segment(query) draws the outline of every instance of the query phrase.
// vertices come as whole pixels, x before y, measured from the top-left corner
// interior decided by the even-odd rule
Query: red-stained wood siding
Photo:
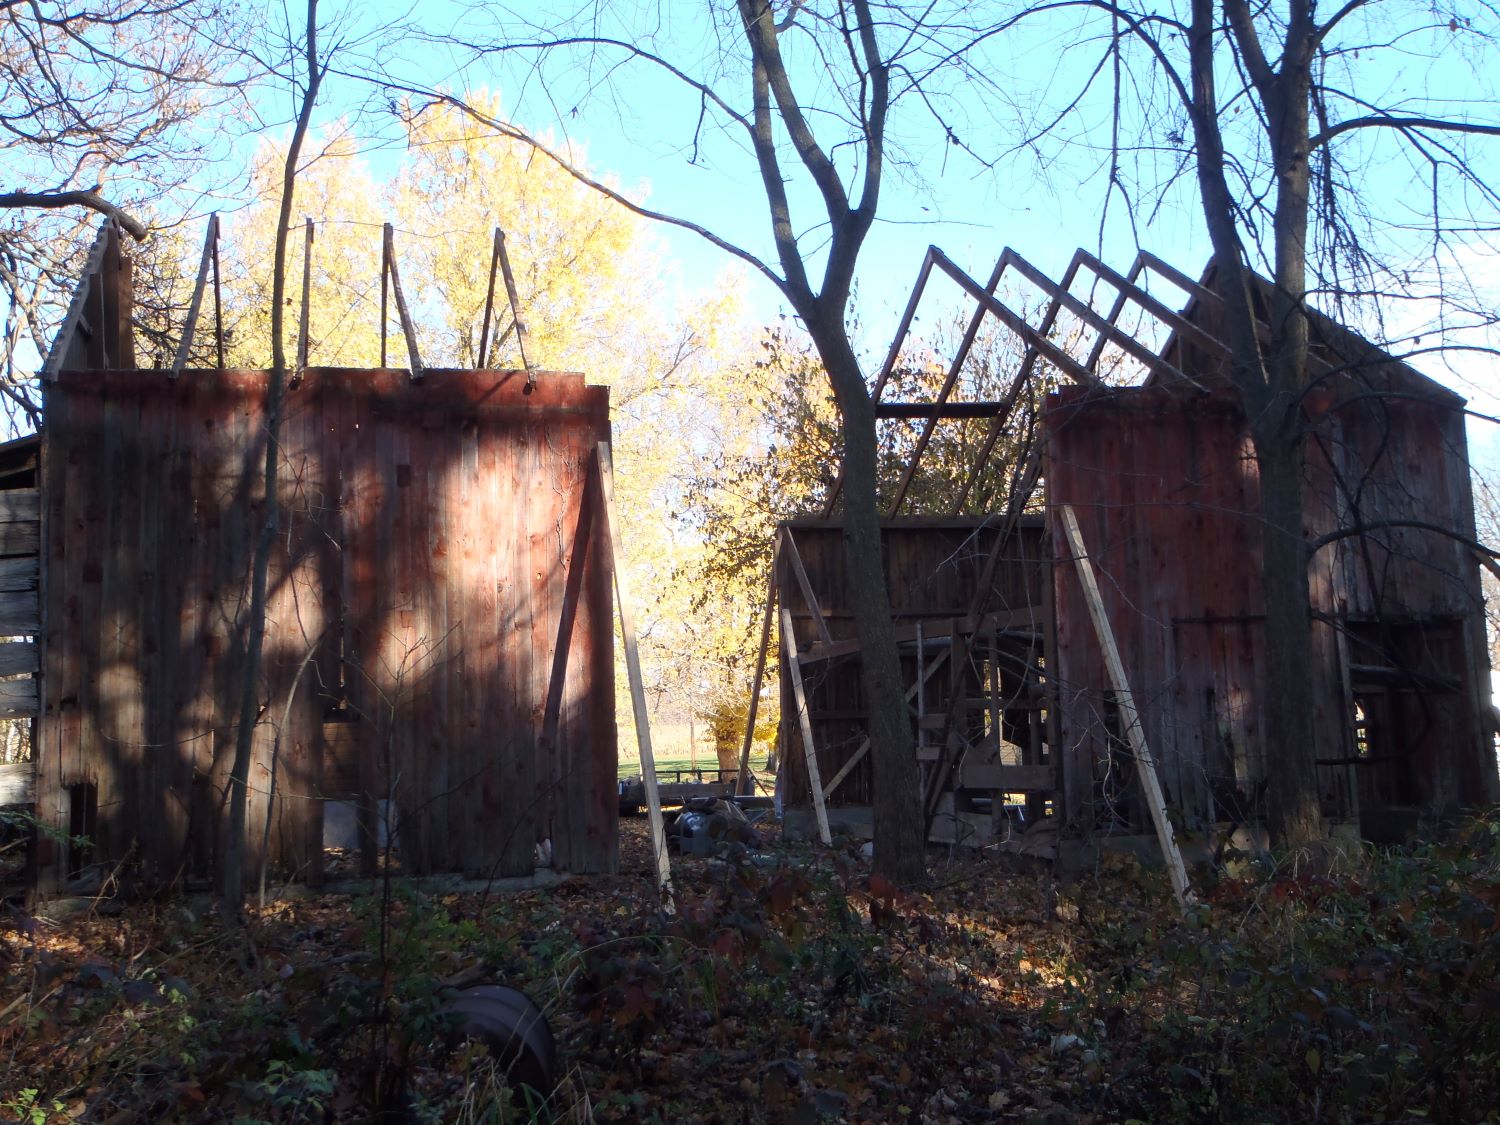
[[[1228,398],[1185,396],[1158,389],[1127,389],[1099,394],[1069,388],[1052,397],[1046,416],[1048,506],[1074,506],[1168,800],[1191,826],[1236,817],[1271,767],[1263,740],[1264,626],[1257,468],[1241,410]],[[1488,696],[1478,569],[1460,542],[1428,531],[1387,529],[1334,542],[1315,553],[1308,569],[1314,615],[1315,725],[1320,757],[1332,760],[1354,756],[1353,707],[1346,676],[1351,632],[1378,620],[1420,624],[1434,638],[1447,637],[1442,670],[1462,679],[1458,690],[1426,702],[1421,745],[1402,748],[1420,760],[1410,801],[1439,809],[1487,799],[1494,781],[1479,720]],[[1309,540],[1357,524],[1419,519],[1473,538],[1473,520],[1461,416],[1444,392],[1424,400],[1373,393],[1347,378],[1320,402],[1308,455],[1304,527]],[[1127,761],[1111,753],[1112,706],[1099,648],[1066,543],[1055,530],[1053,540],[1064,803],[1069,818],[1084,828],[1145,823]],[[1326,813],[1343,818],[1358,815],[1362,769],[1345,765],[1319,767]]]
[[[289,393],[282,434],[281,526],[271,564],[261,700],[250,781],[248,854],[259,869],[274,750],[278,769],[268,857],[277,871],[314,880],[322,876],[322,798],[391,799],[404,871],[507,875],[531,872],[534,844],[550,837],[557,866],[574,871],[611,871],[617,862],[610,570],[597,530],[597,487],[589,484],[594,444],[608,437],[608,392],[570,374],[490,372],[432,370],[416,385],[402,371],[313,370]],[[44,705],[38,733],[39,791],[44,818],[63,818],[72,786],[88,782],[97,793],[96,859],[138,858],[149,878],[163,882],[207,869],[219,849],[220,800],[233,751],[250,554],[264,512],[260,481],[265,372],[107,372],[66,372],[49,387],[44,465]],[[552,690],[556,734],[542,737]],[[54,848],[41,865],[57,877],[62,860]]]
[[[1046,415],[1048,505],[1072,504],[1099,584],[1167,801],[1197,824],[1213,819],[1212,789],[1261,774],[1260,691],[1264,605],[1261,593],[1259,527],[1250,513],[1258,503],[1258,476],[1238,410],[1227,402],[1186,399],[1159,391],[1124,391],[1096,397],[1070,389],[1053,396]],[[1056,628],[1064,806],[1070,818],[1091,827],[1140,823],[1133,766],[1109,749],[1119,735],[1101,652],[1066,541],[1053,529]]]

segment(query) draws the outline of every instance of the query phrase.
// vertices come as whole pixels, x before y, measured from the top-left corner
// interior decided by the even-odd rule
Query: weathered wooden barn
[[[1134,835],[1150,831],[1132,755],[1060,513],[1075,513],[1167,803],[1186,830],[1256,822],[1276,756],[1263,737],[1264,627],[1257,468],[1243,414],[1230,387],[1213,269],[1197,281],[1144,253],[1124,275],[1080,251],[1058,284],[1008,250],[983,286],[931,251],[877,388],[885,441],[909,453],[897,480],[887,482],[886,563],[933,840],[1051,852],[1058,836]],[[1325,815],[1380,839],[1396,839],[1426,818],[1497,798],[1488,661],[1461,397],[1316,313],[1305,504],[1313,604],[1319,775]],[[781,528],[772,592],[792,626],[781,656],[781,791],[794,827],[810,831],[809,743],[831,821],[859,831],[871,799],[856,641],[849,618],[836,502],[823,515]],[[976,306],[966,337],[941,381],[913,382],[902,347],[925,286],[935,279],[953,281]],[[1029,314],[996,294],[1022,283],[1037,297]],[[977,362],[973,345],[989,333],[1013,343]],[[924,488],[923,459],[937,449],[942,467]]]
[[[595,527],[601,505],[594,450],[609,436],[608,392],[575,374],[493,370],[307,369],[289,389],[281,432],[280,527],[272,559],[246,842],[252,877],[264,862],[281,878],[322,880],[326,813],[351,810],[366,871],[386,837],[406,873],[460,872],[475,877],[531,874],[538,843],[548,840],[553,864],[575,872],[612,871],[617,861],[611,566],[607,537]],[[228,773],[236,735],[253,544],[264,519],[265,371],[137,369],[131,346],[129,267],[106,228],[45,373],[40,466],[40,690],[33,759],[35,807],[44,826],[89,842],[71,847],[43,833],[38,842],[38,886],[50,891],[87,863],[122,864],[147,885],[173,885],[210,872],[223,845]]]

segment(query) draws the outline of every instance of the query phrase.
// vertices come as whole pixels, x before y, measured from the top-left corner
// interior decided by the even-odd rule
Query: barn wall
[[[1236,410],[1227,403],[1191,402],[1159,392],[1121,392],[1094,399],[1070,390],[1053,397],[1048,410],[1047,480],[1049,505],[1072,504],[1095,570],[1167,800],[1197,821],[1211,819],[1213,786],[1235,787],[1239,773],[1259,777],[1262,742],[1259,720],[1263,605],[1260,591],[1258,526],[1243,514],[1258,495],[1255,466]],[[1122,732],[1111,706],[1100,648],[1066,542],[1054,520],[1057,646],[1065,805],[1069,819],[1089,827],[1121,827],[1140,821],[1133,766],[1109,751]]]
[[[1383,665],[1428,679],[1423,691],[1388,689],[1373,693],[1374,705],[1395,711],[1385,719],[1402,727],[1400,743],[1386,748],[1400,760],[1360,768],[1364,806],[1403,806],[1444,812],[1498,796],[1491,739],[1482,721],[1491,697],[1479,567],[1464,540],[1474,541],[1475,529],[1464,419],[1453,396],[1417,398],[1385,391],[1384,382],[1364,379],[1357,368],[1334,395],[1324,400],[1309,461],[1310,494],[1334,498],[1308,513],[1312,536],[1354,526],[1372,527],[1368,535],[1344,539],[1316,554],[1313,565],[1315,604],[1348,622],[1347,662],[1355,667],[1351,688],[1360,695],[1360,666]],[[1433,532],[1431,526],[1449,529],[1461,539]]]
[[[997,528],[975,519],[913,519],[889,521],[883,528],[884,559],[894,621],[904,641],[901,653],[903,682],[914,686],[918,672],[915,629],[919,621],[929,642],[974,627],[970,612],[1013,614],[1022,629],[1045,619],[1047,553],[1039,520],[1026,520],[1002,546]],[[801,667],[821,777],[826,785],[860,747],[866,727],[857,651],[825,660],[815,660]],[[835,642],[854,640],[841,525],[834,521],[808,521],[784,525],[801,559],[829,631]],[[785,756],[782,793],[789,806],[805,806],[810,800],[800,727],[782,650],[780,745]],[[799,653],[817,654],[819,635],[795,574],[789,551],[783,548],[778,561],[777,580],[780,602],[791,611]],[[928,680],[923,697],[928,714],[941,715],[952,692],[980,695],[969,670],[943,666]],[[871,805],[871,772],[867,755],[829,797],[833,807]],[[979,597],[987,570],[990,580],[986,597]],[[998,548],[1000,559],[987,567]]]
[[[596,514],[588,468],[595,442],[608,436],[607,393],[574,375],[540,375],[530,391],[525,373],[433,371],[418,385],[398,371],[312,370],[289,395],[282,436],[281,527],[273,552],[261,700],[250,781],[248,853],[258,868],[275,752],[277,793],[267,857],[282,873],[320,877],[323,798],[393,799],[404,870],[505,874],[530,872],[535,841],[552,837],[557,865],[582,872],[615,866],[615,758],[608,560],[597,535],[577,535]],[[42,816],[65,827],[84,801],[94,804],[93,859],[136,857],[152,880],[208,870],[219,849],[220,801],[233,752],[249,562],[264,505],[259,483],[265,372],[186,372],[176,382],[155,371],[65,373],[49,387],[44,465],[44,704],[37,747]],[[556,659],[565,599],[575,608],[564,659]],[[70,862],[55,848],[41,865],[55,881]],[[557,717],[555,745],[542,745],[549,700]]]
[[[1257,469],[1241,413],[1231,401],[1137,389],[1095,394],[1068,388],[1049,403],[1046,479],[1050,506],[1074,505],[1168,800],[1190,825],[1237,817],[1255,796],[1266,771],[1263,731],[1264,625]],[[1314,612],[1315,730],[1327,763],[1318,770],[1326,813],[1339,817],[1357,817],[1370,768],[1350,764],[1357,752],[1349,665],[1359,665],[1358,623],[1392,619],[1419,625],[1423,651],[1446,645],[1459,689],[1424,699],[1419,746],[1404,746],[1421,778],[1403,798],[1429,807],[1485,799],[1479,711],[1488,694],[1476,660],[1484,659],[1477,569],[1455,542],[1425,531],[1391,531],[1337,541],[1315,555],[1309,570]],[[1473,535],[1461,417],[1446,402],[1386,401],[1349,394],[1341,401],[1328,397],[1309,452],[1306,522],[1310,539],[1351,524],[1418,518]],[[1119,736],[1098,644],[1061,529],[1054,531],[1057,641],[1065,806],[1069,818],[1086,828],[1145,824],[1128,760],[1110,753]]]

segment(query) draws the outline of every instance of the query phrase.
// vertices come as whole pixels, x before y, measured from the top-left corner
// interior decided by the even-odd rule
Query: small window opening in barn
[[[69,805],[69,824],[67,846],[68,863],[67,870],[69,878],[76,877],[92,862],[93,844],[97,831],[98,809],[98,790],[95,783],[84,781],[67,786]]]
[[[1414,804],[1416,794],[1409,753],[1402,741],[1404,702],[1399,693],[1394,694],[1380,686],[1357,684],[1353,699],[1356,763],[1361,770],[1360,787],[1363,802],[1367,804],[1371,797],[1382,807],[1399,807]]]
[[[1418,622],[1360,622],[1347,625],[1353,763],[1359,771],[1360,808],[1418,808],[1428,800],[1442,751],[1463,739],[1469,723],[1469,695],[1463,688],[1459,623],[1449,620]]]
[[[33,720],[28,718],[0,720],[0,764],[13,764],[32,761],[33,729]]]
[[[1371,755],[1369,724],[1369,718],[1364,706],[1363,698],[1355,697],[1353,705],[1353,717],[1352,728],[1354,743],[1355,756],[1362,761],[1368,759]]]

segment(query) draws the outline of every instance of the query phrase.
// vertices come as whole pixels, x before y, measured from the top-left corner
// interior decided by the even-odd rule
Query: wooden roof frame
[[[103,220],[80,273],[68,309],[39,372],[42,383],[54,382],[61,370],[73,368],[96,369],[136,366],[131,318],[133,309],[133,271],[130,259],[123,252],[120,228],[113,219]]]
[[[1077,250],[1057,283],[1011,247],[1004,248],[984,284],[962,270],[938,248],[930,245],[872,391],[877,419],[919,420],[924,423],[884,516],[889,519],[901,515],[924,455],[941,421],[986,419],[990,422],[978,453],[946,515],[957,516],[967,503],[1039,361],[1044,361],[1082,387],[1105,388],[1099,368],[1110,346],[1145,368],[1147,375],[1140,385],[1178,388],[1191,393],[1207,393],[1210,388],[1172,361],[1190,344],[1227,363],[1232,348],[1193,317],[1203,304],[1223,305],[1214,285],[1216,270],[1212,258],[1197,280],[1150,252],[1139,251],[1127,272],[1117,271],[1084,249]],[[935,273],[952,281],[974,302],[973,312],[936,395],[926,401],[888,401],[883,398],[913,325],[921,301]],[[1315,334],[1332,352],[1359,357],[1335,364],[1315,351],[1310,359],[1316,379],[1323,380],[1377,364],[1417,387],[1415,393],[1458,408],[1464,399],[1315,308],[1307,309]],[[1025,351],[1001,398],[981,401],[952,401],[952,395],[986,318],[992,316],[1022,342]],[[996,295],[1002,279],[1013,271],[1048,298],[1035,322]],[[1065,311],[1095,333],[1086,356],[1078,359],[1048,337]],[[1161,346],[1153,347],[1122,326],[1122,317],[1134,310],[1167,330]],[[1116,295],[1105,313],[1074,293],[1079,283],[1112,287]],[[1147,288],[1155,278],[1187,295],[1182,309],[1175,309]],[[832,518],[842,489],[841,471],[823,507],[822,518]],[[1268,298],[1273,283],[1252,273],[1259,297]],[[1026,471],[1022,507],[1040,474]]]

